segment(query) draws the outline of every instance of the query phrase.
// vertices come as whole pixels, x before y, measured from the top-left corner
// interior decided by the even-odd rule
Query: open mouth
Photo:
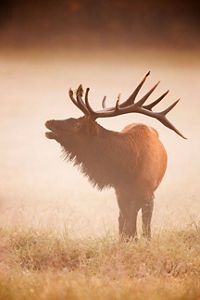
[[[52,126],[53,120],[50,120],[46,122],[45,125],[47,129],[48,129],[50,130],[46,132],[45,135],[48,139],[56,139],[57,137],[56,133],[54,132],[53,131]]]
[[[45,132],[45,136],[49,139],[56,139],[56,137],[57,137],[55,133],[51,131],[47,131],[49,132]]]

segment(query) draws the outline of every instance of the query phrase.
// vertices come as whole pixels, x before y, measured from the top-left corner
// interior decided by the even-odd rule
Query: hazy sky
[[[200,21],[200,6],[199,1],[165,1],[154,0],[142,1],[120,0],[97,1],[89,0],[62,0],[58,1],[54,0],[45,1],[39,0],[2,0],[0,6],[0,30],[1,46],[11,48],[17,47],[18,48],[39,46],[64,47],[72,48],[81,45],[85,48],[98,47],[106,47],[114,45],[120,47],[132,47],[140,49],[142,47],[165,47],[183,49],[181,48],[191,49],[199,47],[200,43],[199,29]]]

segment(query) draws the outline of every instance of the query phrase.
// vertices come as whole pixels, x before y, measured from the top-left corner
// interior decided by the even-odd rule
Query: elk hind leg
[[[125,224],[125,219],[122,212],[120,210],[119,215],[118,221],[119,225],[119,231],[120,237],[123,233]]]
[[[154,197],[152,197],[152,199],[145,201],[142,207],[142,222],[143,236],[146,238],[150,239],[151,237],[151,222],[152,216],[154,205]]]

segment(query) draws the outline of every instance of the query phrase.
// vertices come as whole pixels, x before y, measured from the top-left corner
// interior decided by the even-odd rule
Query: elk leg
[[[124,189],[124,188],[120,190],[116,190],[116,194],[119,208],[120,211],[118,220],[119,224],[119,233],[121,237],[127,239],[135,237],[137,233],[136,232],[136,226],[137,218],[138,208],[136,204],[136,199],[132,199],[132,192],[128,189]]]
[[[127,217],[125,223],[125,234],[130,238],[137,238],[137,219],[138,209],[135,203],[136,202],[131,201],[128,208]]]
[[[125,224],[125,219],[122,212],[120,210],[119,215],[118,221],[119,225],[119,234],[122,235],[123,233],[124,228]]]
[[[126,239],[135,238],[137,235],[136,225],[137,221],[137,216],[138,210],[134,202],[131,202],[127,203],[126,207],[120,208],[119,219],[118,218],[119,224],[119,233],[122,238],[126,240]]]
[[[144,203],[142,207],[142,222],[143,236],[146,238],[150,239],[151,237],[151,222],[153,210],[154,204],[154,200],[152,196],[152,199],[149,200]]]

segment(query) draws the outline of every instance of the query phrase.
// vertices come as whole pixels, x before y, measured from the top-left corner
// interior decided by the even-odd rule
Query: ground
[[[0,234],[0,299],[30,299],[46,299],[50,300],[57,299],[99,299],[118,299],[132,299],[136,300],[145,299],[165,299],[169,300],[173,299],[182,300],[200,299],[200,227],[193,225],[183,230],[175,231],[165,231],[155,234],[150,242],[141,239],[137,242],[131,241],[126,243],[120,242],[116,236],[107,235],[102,237],[77,239],[69,236],[67,231],[60,232],[18,228],[1,229]]]

